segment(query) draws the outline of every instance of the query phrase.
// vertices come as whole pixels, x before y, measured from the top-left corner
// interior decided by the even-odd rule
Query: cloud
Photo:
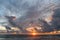
[[[54,13],[52,22],[52,26],[54,26],[56,30],[60,30],[60,21],[59,23],[60,17],[60,8],[58,8],[54,10]]]
[[[44,20],[45,21],[46,18],[51,16],[55,13],[54,12],[53,10],[57,8],[58,8],[59,4],[59,0],[0,0],[0,3],[1,7],[0,5],[1,9],[2,7],[4,8],[2,9],[0,10],[1,13],[0,13],[3,17],[4,14],[4,16],[8,15],[9,16],[14,15],[18,18],[15,20],[15,22],[20,28],[20,24],[22,24],[21,28],[22,26],[23,28],[29,25],[29,22],[30,24],[32,20],[34,23],[38,21],[38,19]],[[46,26],[49,25],[48,22]],[[2,10],[3,10],[3,12],[1,11]],[[46,20],[46,22],[47,22],[47,21]],[[44,23],[45,22],[43,22],[43,23]],[[50,26],[51,26],[51,25],[50,24]],[[53,27],[52,26],[52,28],[53,28]]]

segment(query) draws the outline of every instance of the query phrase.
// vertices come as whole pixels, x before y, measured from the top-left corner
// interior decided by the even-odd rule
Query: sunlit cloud
[[[53,16],[55,13],[54,12],[55,9],[60,8],[59,4],[60,2],[59,2],[60,0],[0,0],[0,15],[1,17],[4,16],[6,19],[5,20],[7,19],[9,24],[10,23],[11,27],[12,25],[24,30],[25,30],[24,28],[28,28],[26,30],[30,31],[33,30],[33,31],[41,30],[42,28],[40,26],[39,27],[35,27],[38,24],[40,25],[40,24],[44,24],[42,25],[43,28],[46,27],[47,25],[50,26],[48,28],[51,27],[53,29],[54,27],[52,27],[52,25],[49,24],[54,24],[52,23],[53,19],[54,19]],[[31,26],[29,27],[29,24],[32,23],[32,26],[33,24],[36,24],[34,27],[33,26],[32,27]],[[16,20],[13,20],[13,17],[16,17]],[[30,29],[30,27],[32,28],[31,30],[29,30]],[[5,17],[6,15],[8,18]],[[36,28],[37,30],[33,29]],[[40,21],[41,23],[39,23]],[[42,20],[42,23],[41,20]],[[41,19],[39,20],[39,19]],[[3,20],[4,21],[4,20]],[[46,29],[47,29],[47,28]],[[44,30],[45,30],[45,29]],[[47,30],[46,31],[47,31]]]

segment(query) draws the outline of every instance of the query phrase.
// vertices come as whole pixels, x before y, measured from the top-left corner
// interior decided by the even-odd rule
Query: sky
[[[14,22],[17,23],[17,25],[21,26],[19,24],[22,24],[24,28],[27,25],[32,21],[39,23],[37,22],[38,21],[38,19],[40,19],[46,21],[48,23],[48,25],[52,26],[53,25],[54,26],[55,24],[54,24],[54,20],[53,19],[56,18],[54,16],[55,14],[54,10],[58,9],[58,8],[60,8],[59,4],[60,4],[60,0],[0,0],[0,18],[5,16],[16,16],[18,18]],[[47,18],[51,18],[53,16],[53,19],[50,20],[50,19],[47,19]],[[22,23],[25,23],[25,24],[22,24]],[[54,27],[51,27],[54,28]],[[59,15],[60,15],[60,14]],[[5,20],[6,20],[6,19]],[[3,20],[4,21],[4,20]],[[27,22],[27,23],[26,23]],[[53,24],[54,24],[54,25]]]
[[[26,14],[26,13],[29,9],[30,7],[34,6],[38,7],[38,6],[42,5],[41,6],[49,5],[47,4],[53,3],[51,4],[56,4],[58,0],[0,0],[0,15],[16,15],[16,13],[19,17],[20,16],[24,14]],[[39,8],[40,10],[40,7]],[[20,14],[20,15],[19,16],[19,14]],[[37,5],[37,6],[36,6],[36,5]]]

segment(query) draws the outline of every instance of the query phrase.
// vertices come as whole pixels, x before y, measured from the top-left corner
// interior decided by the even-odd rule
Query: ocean
[[[39,36],[22,36],[18,35],[20,36],[0,36],[1,37],[0,40],[60,40],[60,36],[57,35],[53,36],[50,35],[46,36],[41,36],[43,35]]]

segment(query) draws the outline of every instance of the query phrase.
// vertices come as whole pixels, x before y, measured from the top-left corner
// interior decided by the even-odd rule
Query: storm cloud
[[[19,27],[22,27],[22,28],[28,27],[31,22],[33,22],[33,24],[36,24],[37,25],[39,24],[39,22],[41,22],[40,25],[42,23],[43,24],[43,26],[45,29],[44,30],[47,29],[46,31],[49,29],[49,30],[52,30],[55,29],[60,24],[56,25],[56,27],[54,26],[55,25],[55,19],[56,18],[55,15],[58,15],[58,19],[59,19],[59,16],[60,14],[59,14],[60,12],[59,11],[60,10],[60,6],[59,6],[60,0],[0,0],[0,16],[16,16],[17,17],[16,20],[15,20],[14,21],[11,19],[12,22],[15,23],[15,25],[19,26]],[[52,17],[52,20],[50,21],[47,18],[49,18]],[[59,8],[58,12],[54,11],[55,10]],[[40,20],[44,20],[42,22],[41,21],[39,21],[39,18]],[[46,22],[46,26],[44,22]],[[60,23],[56,21],[57,23]],[[50,25],[50,24],[52,24]],[[47,26],[47,25],[49,25]],[[49,27],[47,28],[47,27]],[[58,28],[60,28],[58,27]],[[9,22],[9,21],[8,22]],[[21,25],[20,24],[21,24]],[[50,29],[49,29],[50,28]]]

